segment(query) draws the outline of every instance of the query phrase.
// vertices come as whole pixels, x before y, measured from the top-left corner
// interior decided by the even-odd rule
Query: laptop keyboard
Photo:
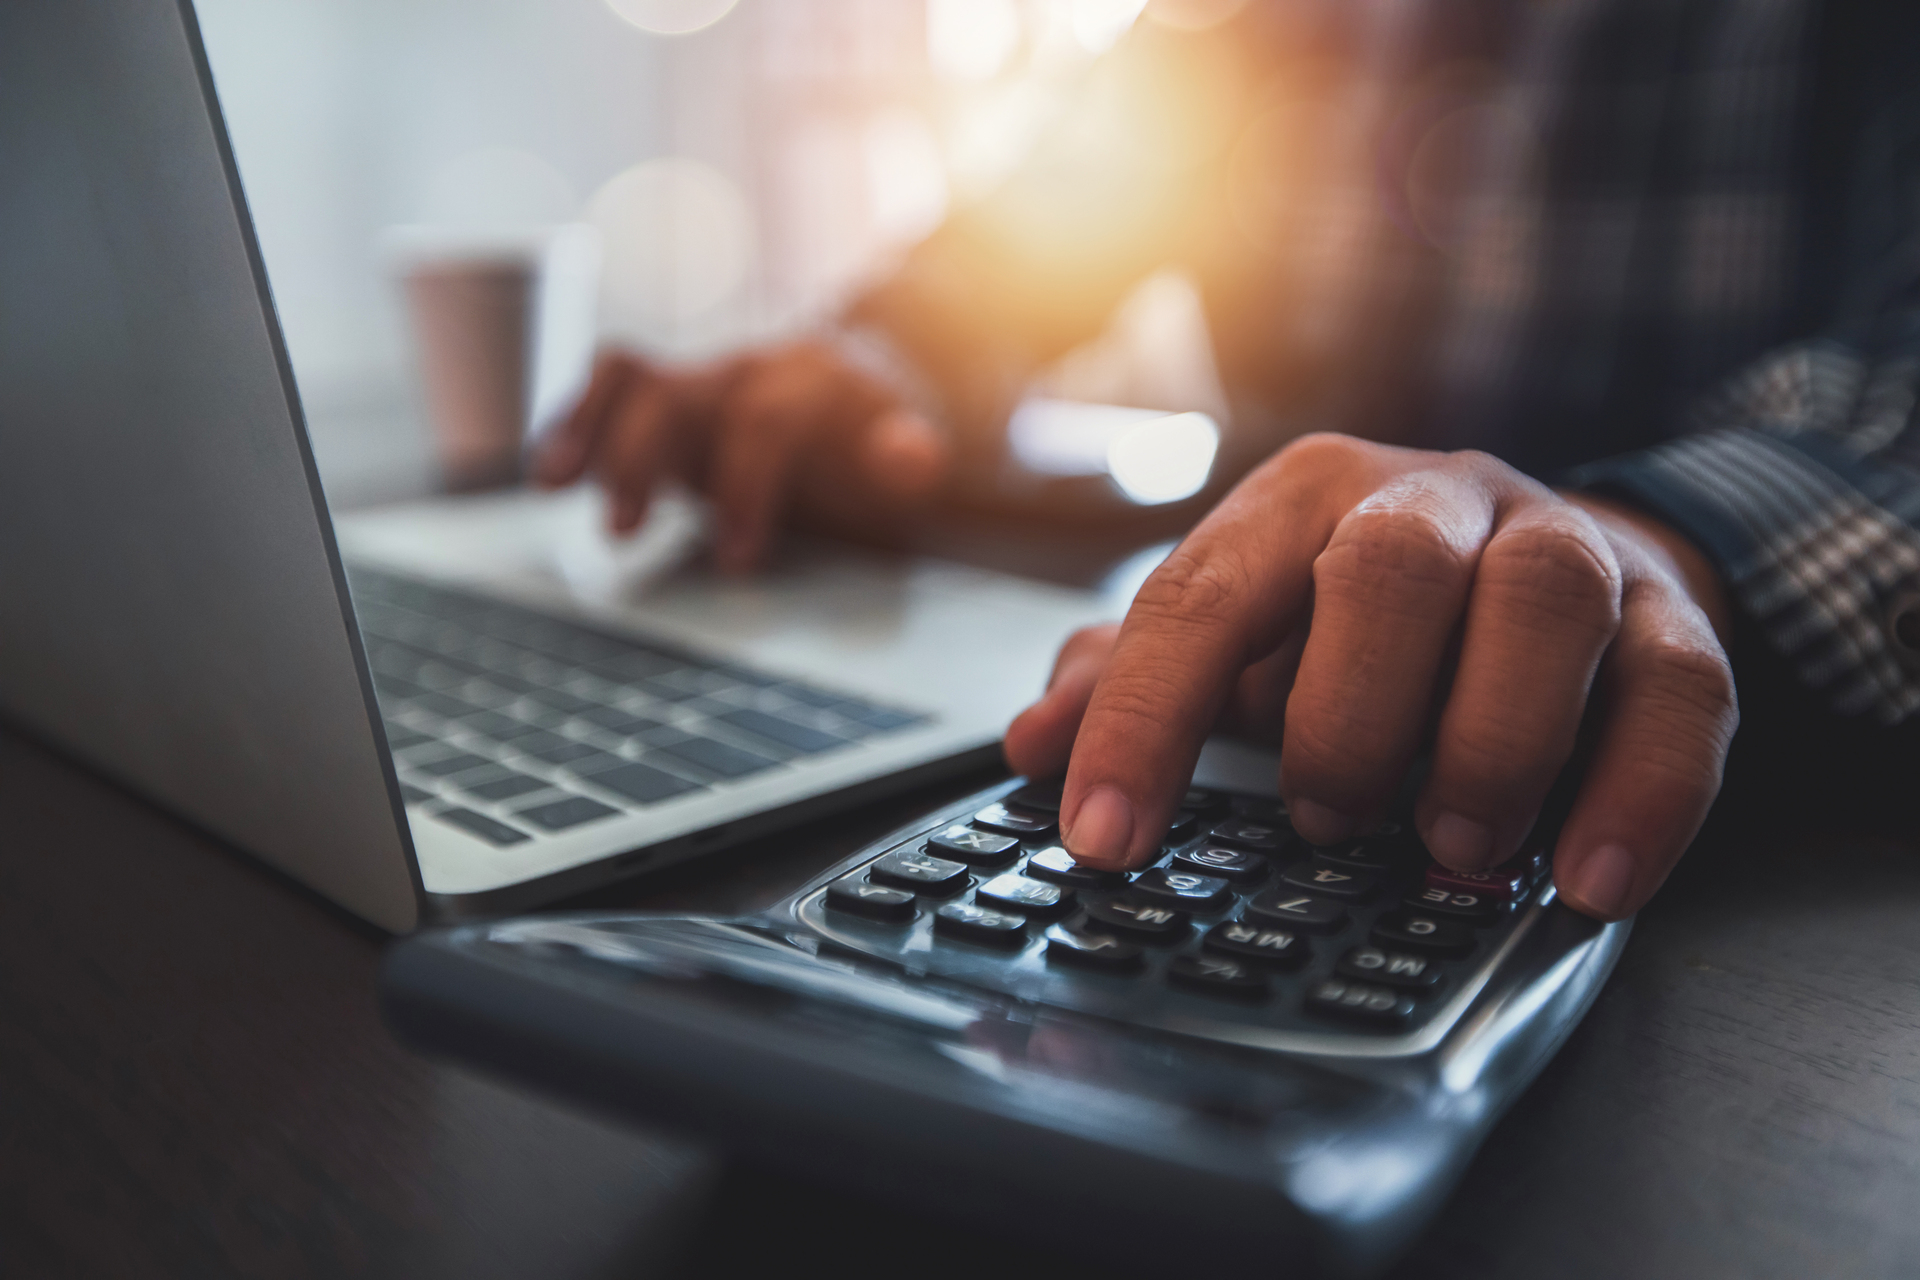
[[[490,599],[365,569],[350,571],[351,588],[390,745],[408,806],[498,846],[515,845],[761,775],[928,721],[922,714],[585,627]]]

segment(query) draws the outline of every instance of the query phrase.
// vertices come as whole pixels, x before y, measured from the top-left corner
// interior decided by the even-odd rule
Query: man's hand
[[[940,432],[872,377],[856,369],[825,341],[804,341],[690,368],[668,368],[619,351],[600,356],[589,388],[574,411],[543,443],[534,465],[535,478],[546,486],[568,485],[591,471],[608,490],[612,530],[629,533],[643,521],[655,486],[672,477],[711,498],[719,521],[715,558],[724,571],[745,572],[762,562],[776,524],[798,506],[828,513],[854,511],[862,504],[881,512],[904,508],[933,490],[949,468],[950,449]]]
[[[1581,496],[1560,496],[1485,454],[1417,452],[1330,435],[1298,440],[1246,478],[1145,583],[1123,624],[1079,633],[1062,650],[1048,692],[1009,727],[1005,752],[1016,771],[1043,776],[1067,769],[1061,821],[1067,849],[1087,864],[1119,870],[1153,858],[1204,740],[1215,725],[1283,732],[1280,786],[1303,837],[1329,844],[1365,830],[1392,796],[1415,755],[1430,745],[1433,769],[1417,801],[1416,822],[1434,856],[1458,870],[1484,869],[1516,853],[1589,716],[1593,751],[1555,855],[1556,884],[1573,907],[1606,920],[1632,914],[1654,893],[1694,836],[1715,794],[1738,716],[1730,667],[1715,631],[1726,610],[1710,566],[1690,544],[1649,517]]]

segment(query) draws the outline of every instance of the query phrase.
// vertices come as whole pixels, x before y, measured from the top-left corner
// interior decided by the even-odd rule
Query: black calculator
[[[1199,1248],[1214,1268],[1255,1267],[1264,1275],[1367,1275],[1388,1265],[1436,1209],[1491,1126],[1550,1058],[1595,998],[1627,938],[1627,923],[1601,924],[1559,905],[1539,847],[1493,872],[1461,876],[1437,865],[1405,825],[1328,848],[1305,843],[1272,792],[1212,785],[1202,770],[1151,866],[1126,876],[1080,867],[1058,842],[1059,784],[1014,780],[942,809],[866,848],[764,914],[736,920],[605,912],[464,925],[405,940],[391,951],[382,984],[389,1019],[406,1040],[603,1109],[693,1133],[762,1163],[1051,1240],[1138,1269],[1189,1263]]]

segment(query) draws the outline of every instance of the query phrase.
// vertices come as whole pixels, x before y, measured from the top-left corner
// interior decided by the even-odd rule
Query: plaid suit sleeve
[[[1895,339],[1867,345],[1824,339],[1791,346],[1764,358],[1733,379],[1700,412],[1699,430],[1661,447],[1585,466],[1569,477],[1573,486],[1627,501],[1664,518],[1713,558],[1731,595],[1809,689],[1834,712],[1898,725],[1920,712],[1920,421],[1914,412],[1920,384],[1920,304],[1883,316],[1875,328]]]

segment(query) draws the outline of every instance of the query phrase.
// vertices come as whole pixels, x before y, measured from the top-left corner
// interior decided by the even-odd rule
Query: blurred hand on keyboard
[[[712,499],[717,519],[716,561],[724,571],[746,572],[762,562],[776,524],[795,511],[879,513],[908,507],[936,487],[950,467],[950,452],[944,436],[873,376],[854,367],[830,342],[809,340],[744,353],[703,366],[667,366],[624,352],[604,353],[580,405],[541,445],[534,464],[535,479],[548,486],[566,485],[592,473],[608,489],[611,526],[616,533],[629,533],[641,524],[656,486],[672,477]]]
[[[1067,772],[1060,822],[1068,851],[1090,866],[1130,869],[1156,857],[1203,740],[1215,727],[1282,737],[1281,787],[1302,836],[1328,845],[1365,830],[1392,796],[1416,754],[1430,748],[1434,766],[1417,801],[1417,825],[1436,859],[1459,870],[1482,870],[1514,855],[1580,738],[1591,740],[1577,798],[1555,850],[1555,881],[1567,902],[1600,919],[1630,915],[1653,894],[1692,839],[1720,785],[1723,760],[1738,719],[1732,675],[1719,639],[1727,608],[1707,560],[1679,535],[1648,516],[1582,495],[1559,495],[1483,453],[1429,453],[1322,434],[1297,441],[1247,477],[1145,583],[1123,623],[1077,633],[1061,651],[1048,692],[1009,727],[1005,750],[1014,769],[1037,777]]]

